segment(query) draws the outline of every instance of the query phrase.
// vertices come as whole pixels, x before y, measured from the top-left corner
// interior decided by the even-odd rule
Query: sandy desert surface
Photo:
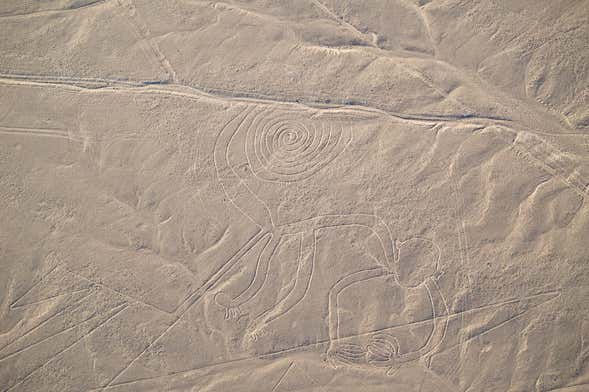
[[[0,391],[82,391],[105,392],[158,391],[221,391],[589,392],[589,203],[589,23],[589,0],[228,0],[220,2],[195,0],[1,0],[0,9]]]

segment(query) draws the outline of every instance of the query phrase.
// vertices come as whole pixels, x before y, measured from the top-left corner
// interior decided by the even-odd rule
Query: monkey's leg
[[[338,326],[338,319],[337,315],[338,307],[338,295],[346,288],[356,283],[367,280],[391,274],[389,270],[381,267],[359,271],[346,276],[339,280],[329,291],[328,310],[329,335],[330,341],[339,339]]]
[[[227,318],[235,318],[239,317],[240,313],[239,307],[250,301],[261,289],[266,281],[271,260],[281,240],[281,236],[269,232],[267,241],[258,257],[256,267],[253,278],[247,288],[234,298],[231,299],[225,292],[219,292],[215,297],[215,302],[226,309]]]
[[[432,315],[433,329],[426,343],[420,348],[414,351],[400,355],[397,359],[397,363],[404,363],[413,361],[417,359],[425,358],[429,358],[442,343],[445,337],[449,319],[448,316],[450,312],[445,299],[434,278],[430,277],[425,280],[424,283],[432,308]]]
[[[338,296],[343,290],[352,285],[363,281],[389,275],[391,275],[391,272],[385,268],[380,267],[371,269],[359,271],[346,276],[341,279],[330,289],[328,301],[328,318],[329,340],[329,346],[327,352],[327,357],[330,362],[333,362],[336,358],[341,357],[342,353],[338,350],[339,330],[338,303]]]

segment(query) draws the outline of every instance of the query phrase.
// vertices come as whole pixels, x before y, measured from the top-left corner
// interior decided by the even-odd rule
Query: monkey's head
[[[398,255],[397,260],[396,270],[399,282],[402,286],[410,288],[419,286],[428,278],[435,276],[438,270],[438,266],[440,257],[440,251],[436,244],[430,240],[423,238],[411,238],[411,239],[398,243],[397,248]]]

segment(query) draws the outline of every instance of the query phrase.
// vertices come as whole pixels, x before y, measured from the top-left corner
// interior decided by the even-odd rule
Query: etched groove
[[[310,121],[297,113],[287,113],[279,111],[264,110],[257,112],[246,130],[246,156],[254,174],[261,180],[273,182],[291,182],[300,181],[310,177],[321,170],[342,154],[351,141],[351,129],[343,124]]]
[[[527,131],[518,131],[502,126],[497,126],[490,128],[504,140],[515,151],[516,155],[524,159],[534,166],[539,168],[554,178],[558,179],[584,199],[587,195],[589,186],[589,180],[583,177],[580,170],[580,165],[576,162],[568,155],[541,136]]]
[[[111,314],[106,319],[90,329],[87,333],[83,334],[72,343],[67,346],[63,349],[59,351],[51,357],[41,365],[37,367],[30,372],[23,378],[13,385],[9,387],[4,392],[8,392],[12,390],[20,385],[26,381],[34,374],[46,366],[59,356],[67,351],[77,344],[77,343],[90,336],[98,329],[109,322],[111,320],[127,308],[127,304],[123,304],[116,307],[110,311]],[[100,315],[95,315],[92,319],[100,317]]]
[[[77,306],[83,302],[90,294],[90,289],[87,289],[88,293],[86,295],[82,296],[72,303],[65,306],[38,324],[32,327],[27,330],[22,332],[20,336],[1,347],[0,348],[0,353],[3,353],[13,345],[19,342],[24,339],[31,334],[49,324],[50,321],[55,319],[59,316],[63,314],[67,311]],[[13,355],[10,353],[8,354],[2,354],[8,356]]]
[[[33,332],[45,325],[51,320],[65,312],[65,311],[78,305],[90,295],[88,293],[70,306],[67,306],[44,321],[40,324],[31,329],[21,336],[2,348],[0,352],[9,351],[8,353],[0,357],[0,362],[24,352],[58,336],[66,333],[77,328],[84,323],[96,317],[96,315],[91,316],[72,326],[58,331],[39,340],[13,351],[6,350],[12,345],[19,342],[28,336]],[[84,291],[89,291],[89,289],[85,289]]]
[[[354,101],[332,97],[323,99],[300,96],[280,96],[264,94],[248,91],[229,90],[196,85],[192,84],[173,83],[163,80],[139,81],[141,80],[93,78],[65,77],[54,75],[41,75],[10,73],[0,72],[0,82],[5,84],[28,85],[46,85],[51,86],[60,85],[88,91],[107,88],[132,92],[140,88],[143,92],[173,95],[193,99],[216,99],[220,101],[231,101],[271,105],[275,104],[296,105],[308,108],[339,108],[352,111],[357,115],[383,115],[393,118],[398,121],[421,124],[436,124],[440,122],[451,123],[468,123],[474,121],[488,121],[493,124],[502,123],[509,124],[513,121],[507,117],[466,114],[451,114],[445,115],[426,113],[409,114],[395,111],[378,104],[371,105],[367,102]],[[191,92],[180,91],[180,89],[190,89]],[[95,85],[95,87],[84,87],[88,85]],[[568,133],[559,133],[563,135]]]
[[[280,377],[277,382],[272,389],[272,392],[275,392],[287,375],[293,366],[294,364],[294,362],[290,362],[290,363],[287,368],[284,372]]]
[[[151,33],[148,27],[140,16],[132,0],[117,0],[119,6],[128,8],[128,19],[130,24],[131,24],[139,38],[146,42],[150,50],[155,57],[164,72],[166,72],[169,78],[173,82],[177,82],[177,76],[169,61],[151,37],[150,39]]]
[[[242,313],[240,307],[250,303],[265,288],[270,266],[284,235],[298,235],[300,239],[294,285],[288,293],[269,309],[254,318],[250,323],[246,337],[256,339],[262,332],[267,324],[287,313],[305,298],[308,292],[314,269],[316,254],[316,232],[321,229],[341,227],[361,227],[370,229],[379,242],[382,255],[376,260],[387,274],[396,275],[391,269],[395,258],[395,242],[386,223],[379,216],[361,213],[322,215],[286,224],[277,224],[273,216],[274,208],[252,189],[260,182],[290,183],[307,180],[329,165],[342,154],[351,142],[352,132],[345,119],[325,119],[319,111],[306,109],[284,110],[271,106],[257,105],[243,108],[220,131],[215,141],[213,155],[217,178],[228,201],[260,229],[259,236],[252,245],[264,240],[252,279],[244,290],[232,297],[222,291],[216,293],[215,301],[224,311],[226,319],[238,319]],[[234,158],[230,154],[233,150],[233,145],[246,156]]]
[[[106,2],[109,0],[96,0],[90,2],[86,4],[74,5],[70,7],[65,8],[43,9],[34,11],[18,13],[6,13],[0,14],[0,18],[4,19],[11,18],[19,18],[32,16],[39,15],[46,15],[46,16],[64,13],[68,12],[75,11],[96,6]]]
[[[157,343],[180,321],[185,313],[203,298],[204,294],[210,290],[231,268],[236,262],[240,260],[243,255],[261,239],[263,233],[260,231],[252,237],[232,256],[217,270],[207,279],[206,283],[192,293],[188,295],[178,307],[174,313],[174,320],[157,336],[144,347],[142,351],[135,356],[99,390],[103,391],[114,385],[115,381]]]
[[[31,136],[40,137],[57,138],[61,138],[77,142],[81,142],[82,140],[73,136],[67,131],[62,129],[44,128],[13,127],[5,126],[0,126],[0,134],[15,135]]]
[[[119,386],[136,384],[142,382],[153,381],[168,378],[177,377],[205,369],[242,362],[254,359],[274,359],[314,347],[320,347],[325,346],[332,342],[330,339],[323,339],[312,342],[301,344],[290,348],[278,350],[258,355],[239,358],[217,362],[180,371],[172,371],[167,374],[115,383],[109,385],[92,391],[101,391]],[[534,307],[552,300],[560,295],[560,291],[550,291],[538,293],[517,299],[511,299],[456,312],[452,312],[442,317],[449,320],[454,320],[464,314],[469,315],[490,311],[494,311],[506,305],[525,304],[525,301],[544,297],[545,299],[537,303],[524,306],[519,317]],[[417,321],[410,322],[394,326],[375,329],[343,337],[337,339],[337,341],[343,341],[352,338],[371,336],[377,334],[390,333],[398,330],[425,325],[431,322],[436,318],[432,317]],[[487,333],[493,329],[490,329],[477,335],[468,337],[466,341],[472,340],[478,336]],[[450,348],[445,348],[438,352],[445,351]],[[492,328],[500,327],[498,325]]]

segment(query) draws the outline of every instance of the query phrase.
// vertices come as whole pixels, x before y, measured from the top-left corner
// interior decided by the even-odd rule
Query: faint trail
[[[424,27],[425,28],[427,37],[432,47],[433,52],[433,56],[435,59],[437,52],[437,47],[436,43],[433,38],[433,36],[428,18],[426,13],[424,12],[423,7],[416,4],[410,3],[412,2],[407,2],[407,4],[412,4],[415,8],[419,15],[422,20]]]
[[[78,338],[72,343],[65,348],[59,351],[41,365],[30,372],[22,379],[7,389],[5,389],[5,392],[9,392],[26,381],[34,374],[46,366],[50,363],[56,358],[70,349],[82,340],[92,335],[95,331],[115,317],[127,308],[127,304],[123,304],[118,306],[111,310],[111,315],[106,319],[102,322],[95,326],[86,333]]]
[[[14,127],[0,126],[0,133],[10,135],[18,135],[39,137],[60,138],[69,140],[77,142],[83,142],[80,138],[73,137],[68,131],[60,129],[51,129],[20,127]]]
[[[549,291],[531,295],[518,299],[512,299],[468,309],[463,311],[452,313],[440,317],[451,319],[462,317],[466,315],[492,309],[496,309],[508,305],[513,305],[528,300],[544,297],[549,297],[543,302],[531,305],[519,314],[487,330],[467,336],[469,337],[464,340],[469,341],[494,329],[524,314],[531,309],[556,298],[560,295],[560,291]],[[409,327],[424,325],[434,321],[436,317],[430,317],[421,320],[389,327],[385,327],[372,330],[347,336],[341,337],[335,340],[342,340],[371,335],[377,332],[392,331]],[[258,356],[258,358],[266,358],[271,357],[288,352],[297,351],[309,347],[321,345],[329,343],[329,339],[325,339],[317,342],[305,344],[291,348],[268,353]]]
[[[15,309],[27,307],[31,306],[36,305],[50,301],[54,301],[58,298],[78,293],[89,290],[91,288],[89,287],[81,289],[80,289],[60,294],[58,294],[45,298],[41,300],[30,302],[23,304],[16,305],[14,304],[10,306],[10,309]]]
[[[38,285],[41,283],[52,273],[60,266],[56,265],[52,267],[46,273],[33,284],[22,294],[17,298],[13,300],[10,304],[10,308],[12,309],[15,304],[23,298],[29,293]]]
[[[581,384],[577,384],[561,387],[559,387],[552,389],[547,390],[547,392],[585,392],[589,390],[589,383],[579,383]]]
[[[418,392],[422,392],[423,391],[423,387],[426,379],[426,373],[424,369],[423,371],[423,376],[421,380]]]
[[[62,334],[79,327],[79,326],[97,316],[93,316],[84,320],[83,320],[76,324],[47,336],[33,343],[5,355],[0,358],[0,362],[17,355],[39,345],[40,344]],[[57,316],[63,313],[68,309],[80,304],[83,300],[89,297],[89,294],[87,294],[71,305],[66,306],[63,310],[56,313],[40,324],[15,340],[6,346],[3,347],[1,351],[5,351],[7,347],[8,348],[13,344],[19,342],[31,333],[38,329]],[[91,289],[86,289],[83,291],[88,291]]]
[[[325,339],[310,343],[303,344],[291,348],[275,351],[255,356],[242,357],[205,365],[192,369],[173,372],[163,375],[127,381],[114,384],[110,384],[98,389],[93,389],[94,392],[102,391],[124,385],[129,385],[144,382],[153,381],[170,377],[189,374],[189,373],[233,363],[244,362],[249,360],[264,359],[274,359],[286,354],[294,353],[314,347],[320,347],[329,344],[330,339]],[[560,291],[549,291],[535,294],[518,299],[512,299],[477,307],[454,313],[449,314],[443,317],[450,319],[461,317],[465,314],[475,313],[491,309],[497,309],[506,305],[513,305],[519,302],[543,297],[548,297],[545,301],[531,305],[519,314],[501,323],[503,325],[521,316],[533,308],[556,298],[560,293]],[[392,331],[417,326],[425,325],[433,321],[435,317],[428,317],[430,318],[394,326],[381,328],[347,336],[336,339],[341,340],[371,335],[377,332]],[[486,330],[471,335],[464,341],[468,341],[492,331],[500,325],[498,325]]]
[[[231,268],[243,255],[248,252],[262,236],[263,232],[259,231],[243,246],[223,265],[215,272],[211,275],[205,284],[189,295],[179,306],[175,312],[175,318],[173,322],[153,340],[136,356],[122,369],[113,376],[100,390],[104,390],[111,386],[116,379],[124,373],[128,369],[175,326],[182,319],[183,315],[203,297]]]
[[[517,132],[508,128],[494,127],[495,133],[508,144],[518,157],[537,167],[554,178],[558,179],[584,199],[587,197],[589,186],[589,180],[583,177],[578,164],[565,153],[542,137],[533,132],[523,131]]]
[[[434,82],[420,70],[407,64],[397,62],[397,65],[405,70],[410,75],[420,80],[424,84],[438,94],[446,99],[455,103],[466,112],[469,112],[468,105],[465,104],[445,91],[436,86]],[[336,14],[318,0],[311,0],[315,5],[332,18],[361,35],[364,36],[368,33],[363,33],[355,27],[347,22],[341,17]],[[417,12],[421,17],[426,30],[427,35],[429,39],[435,54],[435,47],[427,21],[422,11],[419,7],[416,7]],[[388,52],[387,50],[380,47],[375,41],[377,41],[378,34],[373,32],[374,37],[372,44],[369,46]]]
[[[0,14],[0,18],[4,19],[13,18],[19,18],[32,16],[43,15],[52,15],[74,11],[77,11],[82,9],[94,7],[103,3],[105,3],[110,0],[96,0],[87,4],[60,9],[48,9],[29,12],[17,13],[8,13]]]
[[[465,271],[470,266],[469,251],[468,238],[466,230],[465,215],[465,204],[463,196],[460,192],[459,180],[452,174],[451,184],[455,201],[455,215],[458,237],[459,255],[461,266],[461,272]],[[467,275],[466,274],[465,279],[468,285],[467,290],[464,296],[465,307],[469,306],[468,305],[470,294],[468,290],[470,290],[472,286],[471,276]],[[464,356],[461,356],[456,363],[456,365],[453,372],[456,372],[462,365]],[[461,336],[458,345],[462,353],[463,344],[468,340],[465,336]],[[461,330],[463,330],[465,325],[464,318],[464,313],[462,313],[460,317]]]
[[[294,364],[292,361],[285,371],[278,380],[278,381],[273,387],[271,392],[275,392],[286,376]]]
[[[0,348],[0,353],[4,352],[8,348],[12,345],[20,341],[28,336],[35,331],[41,328],[52,320],[56,318],[68,310],[77,306],[83,302],[90,294],[90,291],[89,293],[77,299],[72,303],[65,306],[38,324],[30,328],[12,341],[6,344]],[[87,289],[88,291],[91,289]]]
[[[451,163],[449,169],[449,182],[451,187],[454,200],[454,215],[458,241],[458,253],[460,264],[460,273],[464,274],[462,280],[462,284],[466,283],[465,291],[463,295],[464,307],[468,307],[469,301],[471,296],[470,291],[473,287],[471,276],[466,272],[470,266],[468,235],[466,228],[466,205],[463,194],[460,190],[460,178],[455,171],[455,167],[462,152],[463,142],[458,147],[455,157]],[[461,334],[457,346],[459,347],[460,355],[458,359],[449,373],[454,374],[459,371],[463,364],[465,356],[463,352],[463,346],[468,340],[466,336]],[[465,329],[464,313],[460,314],[460,331]]]
[[[126,8],[129,12],[127,19],[134,29],[141,40],[147,43],[151,51],[164,71],[168,74],[169,79],[174,83],[178,82],[176,74],[169,61],[151,37],[150,39],[151,33],[147,25],[139,15],[137,10],[132,0],[117,0],[119,6]]]
[[[298,97],[292,97],[282,96],[278,97],[255,93],[240,91],[216,89],[199,86],[167,83],[160,81],[132,81],[116,79],[63,77],[44,76],[0,73],[0,83],[13,85],[48,86],[66,86],[77,91],[126,91],[130,93],[155,93],[179,96],[190,99],[208,99],[226,102],[231,101],[264,104],[277,104],[292,105],[317,109],[338,109],[347,110],[358,115],[382,115],[406,122],[434,125],[440,122],[451,123],[458,123],[479,121],[487,125],[496,124],[511,125],[511,120],[507,118],[490,116],[480,116],[468,114],[453,115],[415,114],[407,114],[369,105],[364,102],[357,102],[341,99],[325,99],[315,100]],[[95,88],[84,87],[87,84],[94,84]]]
[[[138,304],[145,306],[160,313],[163,313],[167,315],[173,314],[173,313],[160,308],[154,305],[147,303],[129,295],[114,289],[108,286],[90,279],[64,266],[64,270],[78,278],[93,285],[101,288],[119,297],[123,298],[131,303]]]
[[[0,72],[0,79],[4,79],[15,82],[22,81],[24,85],[36,83],[50,85],[68,85],[78,87],[81,85],[93,84],[98,86],[113,85],[136,87],[141,87],[149,84],[153,84],[153,82],[132,81],[121,79],[109,79],[101,78],[81,77],[69,76],[47,75],[16,73],[4,73]]]
[[[342,25],[353,31],[363,37],[371,33],[368,32],[364,33],[359,30],[353,25],[347,22],[346,22],[344,18],[338,15],[326,6],[319,0],[311,0],[312,3],[323,12],[328,15],[331,19],[335,20],[338,24]],[[372,40],[370,46],[378,47],[374,41],[377,40]]]

